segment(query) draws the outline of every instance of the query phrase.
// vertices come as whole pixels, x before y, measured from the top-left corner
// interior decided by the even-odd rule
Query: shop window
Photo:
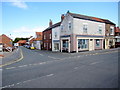
[[[98,39],[96,39],[96,47],[100,47],[100,40]]]
[[[78,39],[78,49],[88,49],[88,40],[86,39]]]

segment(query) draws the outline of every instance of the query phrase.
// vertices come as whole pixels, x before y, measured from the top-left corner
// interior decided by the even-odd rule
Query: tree
[[[27,42],[29,38],[14,38],[16,39],[12,42],[15,43],[16,43],[20,40],[27,40]]]

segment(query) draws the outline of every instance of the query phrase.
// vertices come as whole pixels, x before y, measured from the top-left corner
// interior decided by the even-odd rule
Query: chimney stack
[[[50,19],[49,23],[49,27],[52,26],[52,20]]]
[[[61,21],[63,21],[64,17],[65,17],[63,13],[61,16]]]

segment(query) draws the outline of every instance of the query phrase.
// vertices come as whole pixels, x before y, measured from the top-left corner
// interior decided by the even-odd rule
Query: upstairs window
[[[55,39],[57,36],[57,32],[55,32]]]
[[[61,32],[63,32],[63,25],[61,25]]]
[[[46,39],[46,35],[44,35],[44,39]]]
[[[69,22],[68,25],[68,29],[71,30],[71,22]]]
[[[110,35],[114,35],[114,27],[110,27]]]
[[[83,33],[87,33],[88,27],[87,23],[86,25],[85,23],[83,26]]]
[[[101,34],[102,34],[102,27],[100,25],[98,28],[98,33]]]
[[[49,34],[50,38],[51,40],[51,34]]]

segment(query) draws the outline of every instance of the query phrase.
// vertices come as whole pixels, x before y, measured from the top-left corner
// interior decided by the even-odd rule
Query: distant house
[[[40,49],[41,51],[42,47],[42,32],[36,32],[36,36],[34,40],[33,39],[34,45],[34,46],[36,49]]]
[[[22,46],[26,44],[26,40],[20,40],[16,43],[18,43],[18,46]]]
[[[120,28],[119,27],[115,27],[115,47],[120,47]]]
[[[31,38],[29,41],[29,45],[32,47],[34,47],[34,39],[36,38]]]
[[[1,46],[0,50],[1,48],[0,52],[3,48],[9,51],[11,47],[12,48],[13,47],[12,43],[12,39],[5,35],[6,34],[1,34],[3,35],[0,35],[0,48]]]
[[[115,46],[115,37],[114,39],[115,31],[115,24],[112,22],[108,20],[104,19],[100,19],[102,20],[103,20],[103,21],[105,24],[105,36],[104,45],[104,49],[108,49],[116,47]]]

